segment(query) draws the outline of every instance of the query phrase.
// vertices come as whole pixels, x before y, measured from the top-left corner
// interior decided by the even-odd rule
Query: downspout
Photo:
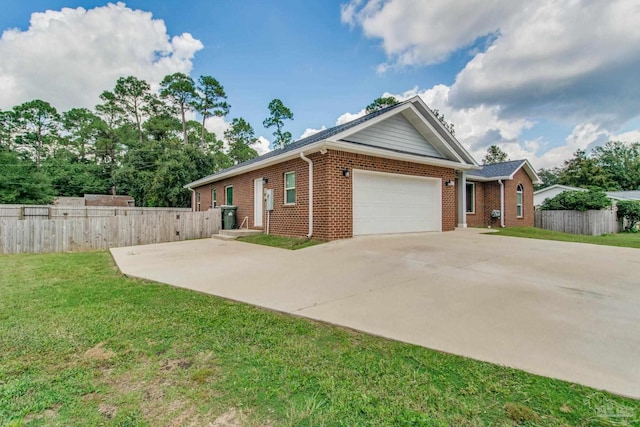
[[[505,228],[504,215],[504,184],[502,180],[501,179],[497,181],[500,185],[500,220],[501,228]]]
[[[309,231],[306,237],[311,238],[313,234],[313,162],[309,158],[305,157],[304,153],[300,152],[300,158],[307,162],[309,165],[309,180],[308,178],[309,184],[308,194],[309,202],[309,216],[308,220],[309,226]]]

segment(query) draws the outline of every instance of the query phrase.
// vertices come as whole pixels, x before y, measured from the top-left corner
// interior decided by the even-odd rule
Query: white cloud
[[[340,125],[349,122],[365,115],[366,115],[366,109],[363,109],[358,112],[354,113],[351,113],[347,112],[338,117],[337,122],[336,120],[336,125]]]
[[[226,142],[224,138],[224,132],[231,128],[231,123],[226,121],[224,117],[213,116],[208,118],[205,122],[205,126],[208,131],[214,132],[217,138]]]
[[[326,128],[327,127],[323,126],[319,129],[307,128],[303,133],[298,139],[302,139],[317,133],[326,129]]]
[[[640,142],[640,130],[633,130],[635,131],[631,131],[615,135],[612,135],[609,139],[613,141],[618,141],[628,143],[633,143]]]
[[[253,147],[257,151],[259,155],[265,154],[270,151],[271,151],[270,145],[271,145],[270,141],[266,138],[262,136],[260,136],[259,135],[257,144]]]
[[[492,34],[498,30],[502,22],[519,9],[523,9],[519,3],[511,0],[470,0],[463,2],[452,2],[448,0],[415,1],[409,0],[391,0],[387,1],[373,0],[364,3],[360,0],[354,0],[341,7],[341,19],[352,26],[361,25],[365,36],[382,39],[383,49],[392,62],[401,65],[428,64],[443,61],[453,52],[474,43],[478,38]],[[378,71],[384,71],[389,67],[384,65]]]
[[[31,99],[44,99],[63,111],[73,107],[92,107],[99,102],[98,95],[104,90],[112,90],[118,77],[132,75],[146,80],[155,88],[164,75],[176,72],[190,73],[192,66],[192,60],[196,52],[203,48],[202,43],[187,33],[170,37],[163,21],[153,18],[151,13],[127,8],[124,3],[109,4],[91,9],[71,8],[32,14],[29,27],[25,32],[15,29],[4,31],[0,40],[0,108],[7,109]]]
[[[634,0],[622,0],[602,2],[567,1],[538,1],[532,9],[524,8],[510,19],[502,23],[500,35],[486,52],[477,54],[458,75],[452,90],[452,103],[461,106],[484,103],[501,105],[504,113],[543,116],[570,122],[590,121],[605,124],[619,125],[640,113],[640,90],[637,79],[640,62],[640,4]]]
[[[360,26],[367,37],[380,39],[389,62],[378,65],[378,71],[383,72],[402,66],[417,66],[445,61],[451,53],[471,48],[471,58],[450,88],[449,103],[458,109],[495,106],[499,117],[522,117],[533,122],[541,118],[575,126],[579,123],[595,123],[613,130],[625,122],[640,115],[640,85],[636,82],[640,63],[640,5],[637,0],[584,1],[574,0],[545,0],[525,3],[506,0],[452,2],[445,0],[418,1],[404,0],[357,0],[342,6],[342,21],[353,26]]]

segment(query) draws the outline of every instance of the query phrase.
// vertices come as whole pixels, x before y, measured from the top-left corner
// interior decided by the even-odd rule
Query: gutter
[[[499,178],[498,182],[500,185],[500,218],[501,228],[505,228],[504,215],[504,184],[501,178],[500,180]]]
[[[313,234],[313,162],[309,158],[305,157],[304,153],[300,151],[300,158],[305,161],[309,164],[309,180],[308,178],[309,184],[308,195],[309,205],[308,209],[309,213],[308,224],[309,222],[309,231],[306,237],[311,238]]]

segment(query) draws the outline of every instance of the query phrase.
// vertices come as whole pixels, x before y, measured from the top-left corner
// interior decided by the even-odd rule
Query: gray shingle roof
[[[495,178],[506,177],[510,176],[520,168],[525,161],[526,160],[514,160],[510,161],[486,165],[482,165],[482,170],[476,170],[468,172],[467,177],[475,177],[488,179]]]
[[[640,190],[633,190],[631,191],[607,191],[606,194],[612,197],[623,200],[640,200]]]

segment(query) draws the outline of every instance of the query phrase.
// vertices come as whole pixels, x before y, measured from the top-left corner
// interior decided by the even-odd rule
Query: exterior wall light
[[[263,177],[262,180],[263,184],[267,184],[268,183],[268,179],[267,177]]]
[[[445,184],[447,187],[451,187],[455,186],[455,181],[453,180],[449,180],[445,182]]]
[[[350,177],[350,172],[348,168],[343,168],[342,170],[341,168],[342,175],[347,178]]]

